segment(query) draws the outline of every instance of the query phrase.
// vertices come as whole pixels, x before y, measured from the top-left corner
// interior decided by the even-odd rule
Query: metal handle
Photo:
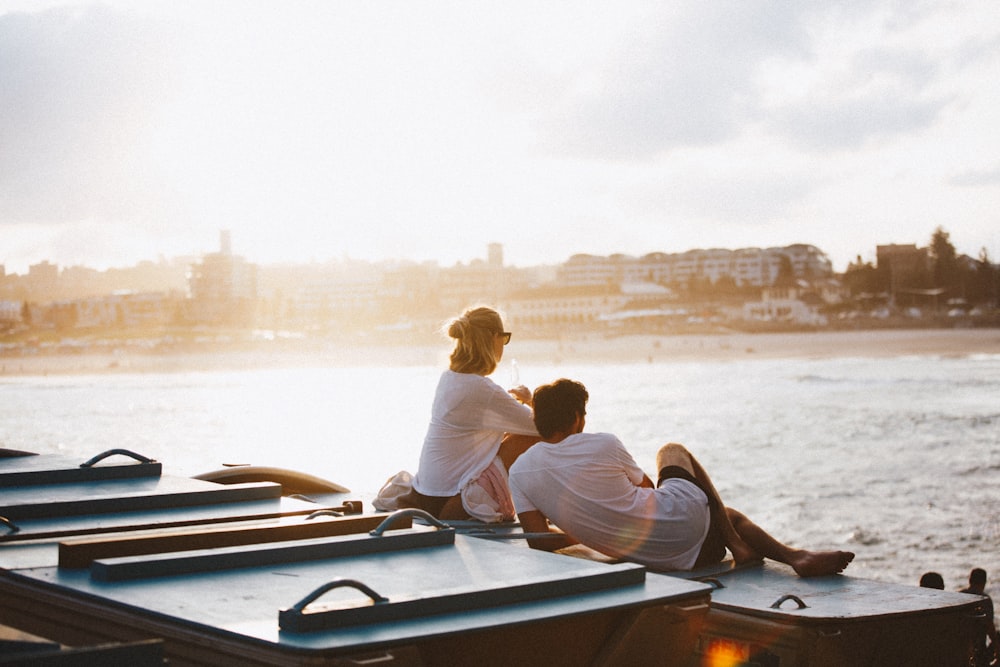
[[[794,601],[798,606],[798,610],[809,607],[798,596],[791,594],[786,594],[781,597],[771,605],[771,609],[779,609],[784,602],[790,600]]]
[[[320,509],[322,510],[317,510],[309,514],[306,518],[306,520],[311,520],[318,517],[322,516],[326,516],[343,517],[343,513],[337,511],[332,509]]]
[[[694,580],[701,582],[709,584],[716,589],[721,589],[725,588],[724,584],[718,579],[713,577],[699,577]]]
[[[144,464],[155,463],[156,461],[126,449],[118,449],[107,450],[97,455],[80,465],[81,468],[87,468],[91,467],[100,461],[114,455],[123,455],[128,456]]]
[[[374,537],[381,537],[384,532],[404,517],[414,517],[422,519],[426,521],[431,525],[439,529],[451,529],[451,527],[437,519],[425,511],[414,508],[409,508],[396,511],[389,516],[376,528],[368,533]]]
[[[14,534],[20,531],[20,527],[19,527],[12,521],[4,516],[0,516],[0,524],[7,526],[9,530],[9,534]]]
[[[363,583],[353,579],[349,579],[337,578],[317,588],[289,609],[290,612],[302,614],[307,606],[329,591],[337,588],[346,587],[353,588],[365,594],[372,600],[374,604],[381,604],[386,603],[390,600],[376,592],[368,586]]]

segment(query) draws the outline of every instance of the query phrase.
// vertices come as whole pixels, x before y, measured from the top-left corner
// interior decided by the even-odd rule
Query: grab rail
[[[125,449],[118,448],[105,451],[80,464],[80,468],[88,468],[93,466],[104,459],[114,455],[123,455],[128,456],[143,464],[149,464],[156,463],[155,460]]]
[[[408,508],[395,511],[390,515],[376,528],[368,533],[374,537],[381,537],[385,531],[398,522],[403,517],[411,517],[421,519],[440,530],[454,530],[452,527],[442,522],[424,510],[413,508]]]

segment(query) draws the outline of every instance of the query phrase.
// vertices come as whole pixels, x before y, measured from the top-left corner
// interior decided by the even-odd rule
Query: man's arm
[[[525,511],[517,514],[524,533],[538,536],[526,538],[531,548],[549,551],[554,551],[578,543],[573,538],[559,531],[552,530],[545,515],[537,510]]]

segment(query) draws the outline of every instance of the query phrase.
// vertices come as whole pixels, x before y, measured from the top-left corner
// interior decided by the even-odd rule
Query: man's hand
[[[548,551],[554,551],[578,543],[575,539],[559,531],[552,530],[545,515],[536,510],[518,513],[518,518],[524,533],[529,534],[527,540],[530,547],[536,549]]]

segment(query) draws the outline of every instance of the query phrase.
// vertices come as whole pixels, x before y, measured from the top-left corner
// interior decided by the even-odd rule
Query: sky
[[[958,252],[1000,260],[1000,5],[994,0],[755,1],[751,0],[573,2],[214,0],[67,2],[0,0],[0,263],[10,275],[41,261],[102,269],[219,250],[220,229],[231,230],[233,252],[260,264],[348,259],[434,261],[444,266],[486,257],[487,243],[502,243],[508,265],[559,264],[578,252],[599,255],[812,244],[826,252],[839,272],[857,258],[874,262],[877,244],[929,244],[936,227],[946,230]]]

